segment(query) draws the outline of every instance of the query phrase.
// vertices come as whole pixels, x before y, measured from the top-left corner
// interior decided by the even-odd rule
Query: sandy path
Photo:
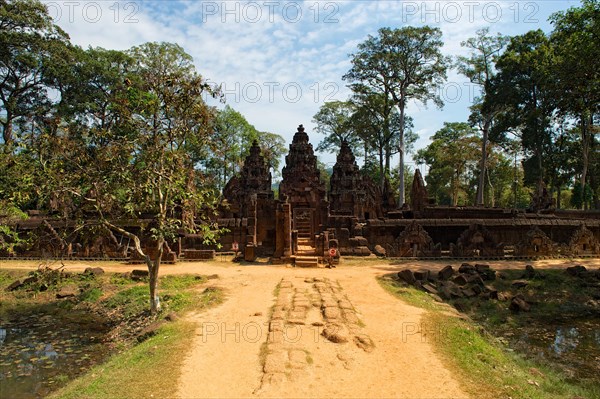
[[[199,325],[195,342],[185,361],[177,398],[230,397],[342,397],[463,398],[467,397],[451,374],[442,364],[427,341],[419,334],[422,310],[406,305],[383,290],[374,278],[383,271],[376,268],[300,269],[277,267],[241,267],[217,270],[207,266],[204,272],[217,272],[221,277],[219,284],[228,290],[228,299],[224,304],[207,312],[192,317]],[[313,299],[317,293],[311,280],[315,277],[326,280],[335,290],[336,298],[350,300],[361,322],[358,333],[371,338],[375,347],[366,352],[352,341],[334,344],[325,339],[320,333],[324,327],[313,326],[311,322],[320,320],[321,309],[315,305],[308,309],[304,325],[288,325],[284,332],[285,338],[274,350],[278,351],[271,359],[280,366],[275,380],[270,379],[271,374],[263,374],[264,350],[261,358],[261,348],[267,341],[270,309],[276,301],[273,290],[282,279],[287,280],[297,292],[305,292]],[[311,360],[296,367],[288,364],[304,354]],[[282,350],[285,358],[278,363],[274,356]],[[291,287],[289,299],[294,297]]]
[[[408,305],[384,291],[375,280],[376,276],[408,268],[439,269],[448,263],[456,265],[461,262],[364,262],[354,260],[336,269],[304,269],[276,266],[241,266],[227,262],[183,263],[162,266],[161,274],[197,273],[204,274],[218,274],[220,278],[209,283],[224,287],[228,297],[222,305],[205,312],[188,316],[198,325],[194,342],[184,362],[177,398],[322,397],[466,398],[457,381],[434,353],[428,339],[435,339],[436,331],[421,324],[423,310]],[[346,343],[331,343],[319,334],[333,321],[326,318],[321,306],[332,299],[349,301],[360,325],[347,323],[345,313],[339,325],[349,339]],[[271,309],[275,304],[289,307],[284,313],[290,313],[298,300],[307,301],[310,305],[297,325],[295,320],[284,319],[286,339],[276,343],[269,334]],[[578,261],[552,260],[533,262],[484,262],[496,269],[524,268],[527,263],[541,269],[583,264],[588,267],[598,267],[600,263],[596,258]],[[145,267],[103,262],[66,262],[66,270],[79,271],[90,266],[102,267],[107,271],[118,272]],[[39,262],[30,261],[22,262],[0,262],[0,268],[35,268]],[[375,346],[366,350],[358,347],[353,339],[358,335],[367,337]],[[275,295],[275,287],[284,280],[289,287]],[[266,372],[265,363],[270,364],[270,373]],[[421,332],[425,326],[427,334]]]
[[[194,343],[184,364],[178,397],[194,398],[203,397],[248,397],[263,374],[258,360],[261,344],[266,340],[265,327],[267,322],[268,308],[271,304],[273,290],[276,284],[275,280],[269,276],[261,275],[254,276],[247,272],[248,268],[241,272],[229,273],[218,281],[218,285],[224,288],[228,295],[226,302],[220,306],[203,313],[191,316],[191,320],[197,322],[199,326]]]

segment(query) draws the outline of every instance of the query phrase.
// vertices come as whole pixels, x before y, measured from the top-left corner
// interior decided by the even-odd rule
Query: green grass
[[[156,335],[132,347],[132,340],[114,342],[119,353],[114,355],[105,363],[98,365],[51,396],[55,398],[126,398],[173,397],[182,363],[194,337],[195,325],[181,319],[161,326]],[[126,322],[147,316],[149,308],[149,291],[148,282],[136,282],[117,274],[108,273],[97,276],[74,274],[62,277],[45,291],[38,293],[33,285],[13,292],[6,292],[5,288],[16,279],[30,274],[29,270],[5,270],[0,270],[0,316],[26,314],[51,315],[62,318],[83,318],[88,316],[89,309],[115,309],[118,320]],[[168,275],[160,278],[158,290],[161,300],[163,313],[158,316],[159,321],[168,312],[198,311],[222,302],[225,296],[219,288],[200,286],[208,280],[204,276],[192,275]],[[56,292],[63,286],[75,286],[82,291],[76,298],[64,300],[56,299]],[[61,376],[60,383],[69,378]]]
[[[427,294],[412,288],[403,287],[391,279],[385,277],[379,279],[380,284],[393,295],[412,305],[429,310],[424,316],[424,323],[435,326],[438,333],[429,341],[448,367],[455,373],[466,392],[477,398],[487,398],[572,399],[576,397],[589,398],[600,398],[600,385],[588,383],[575,384],[567,381],[565,377],[555,371],[513,353],[476,323],[453,316],[444,311],[448,306],[436,302]]]
[[[0,269],[0,291],[4,291],[6,287],[8,287],[11,283],[27,274],[27,271],[23,270]]]
[[[83,376],[73,381],[58,391],[52,394],[50,398],[68,399],[73,398],[81,399],[142,398],[162,398],[173,397],[176,392],[182,364],[195,336],[196,324],[182,320],[171,323],[161,326],[157,334],[143,342],[112,357],[105,363],[94,367]],[[161,277],[160,291],[167,311],[175,310],[183,312],[193,310],[198,311],[221,303],[224,298],[223,292],[215,288],[198,290],[195,286],[204,281],[193,276],[169,276],[166,285]],[[145,284],[124,289],[106,301],[116,307],[122,307],[132,312],[148,307],[148,288]]]
[[[89,289],[82,292],[80,296],[80,300],[86,302],[90,302],[94,303],[96,302],[102,297],[103,293],[102,289],[98,287],[94,287]]]
[[[177,384],[182,363],[192,343],[196,326],[192,323],[186,322],[177,322],[163,326],[155,336],[121,354],[114,356],[107,362],[91,369],[87,374],[51,395],[50,398],[71,399],[83,399],[140,398],[164,398],[173,397],[177,390]]]
[[[187,289],[199,284],[203,283],[207,280],[206,277],[198,275],[166,275],[168,276],[161,277],[159,283],[159,289],[164,290],[182,290]]]
[[[130,278],[125,277],[121,274],[117,273],[116,273],[109,275],[109,280],[110,284],[117,286],[121,286],[130,285],[132,281],[131,280]]]
[[[141,313],[149,307],[149,290],[148,286],[144,284],[145,285],[137,285],[120,291],[104,301],[104,306],[111,309],[114,309],[118,308],[123,310],[123,314],[125,318]]]

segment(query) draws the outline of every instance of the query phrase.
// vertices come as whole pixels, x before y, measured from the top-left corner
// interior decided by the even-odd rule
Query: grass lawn
[[[504,399],[510,398],[549,399],[600,398],[600,384],[586,383],[578,384],[567,381],[565,377],[555,370],[526,359],[511,350],[489,333],[480,325],[469,318],[462,318],[452,312],[447,304],[438,303],[426,293],[411,287],[407,287],[385,275],[379,281],[383,288],[400,299],[414,306],[429,310],[424,316],[423,325],[435,326],[436,335],[428,339],[449,368],[454,371],[466,392],[475,398]]]

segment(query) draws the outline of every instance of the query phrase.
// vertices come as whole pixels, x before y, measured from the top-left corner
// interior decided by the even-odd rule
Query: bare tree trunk
[[[7,111],[6,122],[2,124],[3,126],[3,136],[4,144],[5,144],[7,148],[11,145],[13,140],[12,133],[12,118],[11,114]]]
[[[487,145],[490,125],[489,121],[486,121],[482,129],[482,147],[481,151],[480,170],[476,202],[476,206],[484,206],[484,192],[486,171],[487,159]]]
[[[382,192],[383,192],[385,185],[385,179],[384,158],[383,149],[381,146],[379,149],[379,161],[380,181],[380,187]]]
[[[452,202],[452,206],[456,207],[458,204],[458,191],[459,173],[457,172],[455,178],[454,175],[451,182]]]
[[[491,207],[495,207],[495,194],[494,187],[492,184],[491,179],[489,175],[489,171],[486,172],[488,184],[490,188],[490,195],[489,193],[490,205]]]
[[[149,273],[150,306],[151,313],[156,314],[160,309],[160,303],[157,296],[158,280],[158,274],[163,251],[164,239],[160,238],[157,243],[157,257],[154,261],[146,254],[144,252],[141,247],[141,242],[138,236],[108,222],[104,220],[103,224],[110,229],[114,230],[123,235],[129,238],[133,241],[135,250],[144,260],[147,266]]]
[[[157,242],[157,252],[156,259],[148,263],[149,275],[150,304],[151,314],[157,314],[160,310],[160,303],[158,295],[158,279],[159,269],[162,257],[164,244],[164,239],[159,238]]]
[[[391,149],[389,143],[385,145],[385,161],[384,172],[386,176],[389,175],[390,171],[391,155]]]
[[[589,163],[589,157],[590,139],[592,130],[593,120],[593,113],[590,117],[590,125],[588,126],[585,115],[581,115],[581,124],[582,146],[582,168],[581,179],[580,186],[581,184],[582,203],[582,207],[586,209],[587,205],[585,199],[585,188]]]
[[[399,150],[399,198],[398,207],[400,208],[404,205],[405,201],[405,189],[404,185],[405,181],[404,176],[404,152],[405,148],[404,137],[405,111],[405,107],[402,103],[399,108],[400,114],[400,125]]]

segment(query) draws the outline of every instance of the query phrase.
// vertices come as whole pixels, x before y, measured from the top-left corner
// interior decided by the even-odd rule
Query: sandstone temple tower
[[[299,238],[313,239],[315,234],[321,231],[323,225],[326,221],[328,212],[328,205],[326,199],[326,188],[320,177],[320,173],[317,167],[317,159],[304,127],[300,124],[289,148],[289,152],[285,159],[286,165],[282,171],[282,181],[279,188],[279,199],[290,204],[293,230],[297,230]]]
[[[329,199],[330,203],[330,215],[335,216],[353,216],[360,220],[366,220],[383,216],[382,208],[383,204],[382,196],[379,187],[374,184],[371,179],[362,175],[357,164],[352,150],[347,142],[343,140],[330,181]]]

